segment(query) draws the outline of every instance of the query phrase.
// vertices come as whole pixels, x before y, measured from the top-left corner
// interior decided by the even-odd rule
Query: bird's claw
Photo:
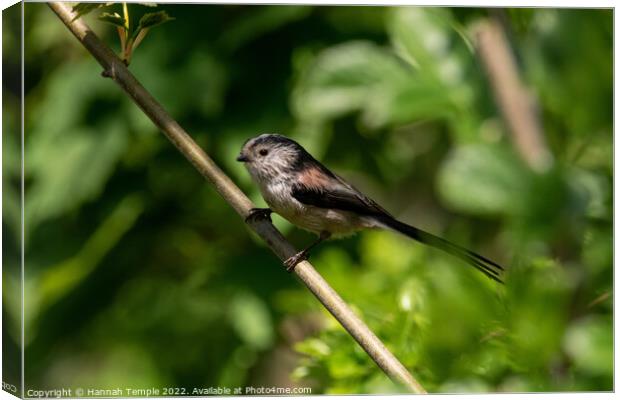
[[[308,259],[308,253],[304,251],[301,251],[284,261],[284,265],[286,268],[287,272],[293,272],[297,264]]]
[[[269,208],[252,208],[249,212],[245,219],[245,222],[255,221],[263,219],[270,220],[268,221],[272,222],[270,215],[273,211]]]

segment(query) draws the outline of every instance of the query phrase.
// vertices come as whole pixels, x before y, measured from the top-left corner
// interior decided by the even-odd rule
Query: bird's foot
[[[245,222],[256,221],[263,219],[270,220],[268,221],[272,222],[270,215],[273,211],[269,208],[252,208],[249,212],[245,219]]]
[[[301,251],[284,261],[284,265],[286,268],[287,272],[293,272],[297,264],[308,259],[309,254],[305,251]]]

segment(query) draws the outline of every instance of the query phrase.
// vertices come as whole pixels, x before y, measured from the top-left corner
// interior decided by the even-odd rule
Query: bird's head
[[[243,146],[236,160],[244,163],[249,172],[256,178],[260,180],[271,179],[282,174],[295,172],[296,168],[299,168],[307,153],[298,143],[282,135],[276,134],[264,134],[247,140]]]

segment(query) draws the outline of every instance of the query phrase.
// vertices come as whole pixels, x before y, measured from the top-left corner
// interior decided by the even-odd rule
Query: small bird
[[[383,208],[319,162],[294,140],[278,134],[262,134],[245,142],[236,160],[243,163],[258,186],[263,197],[270,208],[253,208],[246,220],[257,218],[270,219],[270,213],[275,212],[297,226],[318,235],[318,239],[309,246],[284,262],[290,273],[300,261],[307,259],[310,250],[323,241],[330,238],[346,236],[366,228],[380,228],[393,230],[420,242],[442,250],[463,260],[497,282],[503,283],[501,277],[503,269],[500,265],[482,256],[434,235],[399,221]]]

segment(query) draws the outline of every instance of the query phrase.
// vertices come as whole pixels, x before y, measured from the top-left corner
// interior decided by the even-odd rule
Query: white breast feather
[[[272,210],[294,224],[301,228],[318,234],[325,231],[329,232],[335,236],[345,236],[353,233],[359,229],[373,227],[377,226],[376,221],[368,217],[361,217],[351,212],[333,209],[326,209],[304,204],[296,200],[290,193],[290,184],[283,181],[273,181],[268,184],[261,185],[260,189],[263,197]]]

